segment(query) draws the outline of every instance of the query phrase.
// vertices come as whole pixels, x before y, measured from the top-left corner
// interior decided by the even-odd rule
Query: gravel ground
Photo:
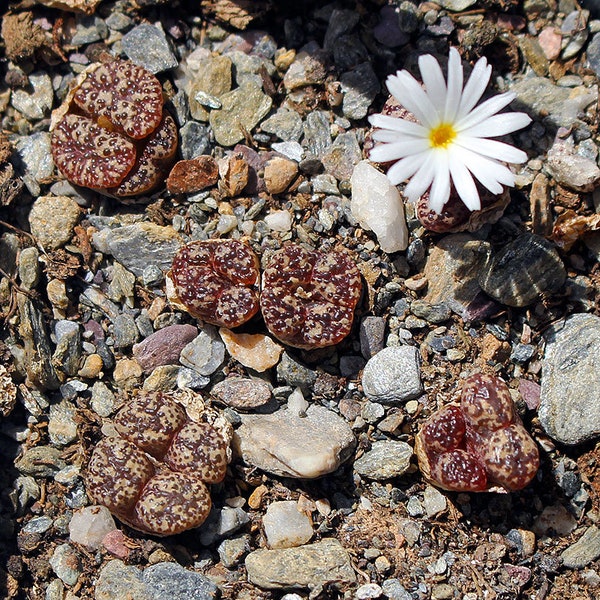
[[[54,600],[269,599],[593,599],[600,594],[600,408],[598,299],[600,239],[597,109],[600,68],[600,21],[572,0],[398,2],[154,1],[41,0],[14,4],[2,21],[0,177],[0,597]],[[485,56],[494,68],[490,89],[516,93],[512,108],[529,113],[534,123],[508,140],[529,154],[503,207],[465,224],[462,232],[433,233],[424,228],[411,205],[406,207],[407,249],[387,254],[353,214],[351,176],[369,143],[367,115],[383,110],[386,76],[403,67],[414,72],[419,54],[432,53],[443,61],[451,45],[458,48],[466,66]],[[309,351],[274,343],[259,316],[232,334],[196,320],[167,298],[165,277],[176,251],[187,241],[212,238],[247,239],[264,266],[287,240],[325,252],[344,248],[360,269],[364,288],[350,335],[334,347]],[[114,433],[113,417],[130,398],[155,390],[172,392],[194,410],[193,390],[225,416],[235,429],[233,453],[224,482],[211,486],[213,509],[205,525],[179,535],[161,538],[139,533],[90,503],[85,472],[95,444]],[[124,203],[66,183],[50,157],[50,118],[78,73],[107,53],[132,60],[156,74],[179,131],[179,159],[210,156],[193,172],[188,163],[171,173],[167,189]],[[464,378],[480,370],[505,379],[524,423],[540,448],[541,467],[529,486],[515,494],[442,492],[422,479],[413,451],[416,432],[432,412],[459,396]]]

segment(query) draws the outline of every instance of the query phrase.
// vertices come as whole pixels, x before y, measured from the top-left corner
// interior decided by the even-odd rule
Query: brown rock
[[[219,332],[229,354],[243,365],[256,371],[261,372],[277,364],[283,350],[282,346],[276,343],[269,337],[263,334],[237,334],[225,328],[221,328]]]
[[[255,379],[239,377],[230,377],[216,384],[212,389],[212,394],[224,404],[239,410],[251,410],[267,404],[271,399],[271,390],[268,384],[260,379]]]
[[[248,182],[249,172],[249,165],[241,154],[237,153],[225,159],[221,164],[219,170],[221,178],[219,187],[224,194],[228,196],[234,197],[240,194],[246,186]]]
[[[272,194],[279,194],[285,191],[294,180],[298,173],[298,166],[296,162],[285,158],[276,156],[269,160],[265,166],[264,173],[264,179],[266,186],[268,192]]]
[[[179,364],[179,356],[182,349],[197,336],[198,332],[197,328],[188,324],[176,324],[164,328],[157,331],[146,338],[141,342],[133,346],[133,354],[136,359],[144,371],[144,372],[149,373],[159,366],[173,364]]]
[[[166,183],[168,191],[173,194],[194,193],[215,185],[218,179],[218,166],[214,158],[207,155],[203,155],[189,160],[182,160],[176,163],[170,173]]]

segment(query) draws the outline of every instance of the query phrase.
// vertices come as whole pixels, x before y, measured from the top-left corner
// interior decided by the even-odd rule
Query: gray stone
[[[27,136],[20,137],[16,140],[15,147],[16,152],[19,158],[19,169],[22,174],[22,179],[30,193],[34,196],[39,196],[41,192],[40,184],[46,183],[52,178],[54,171],[54,163],[51,152],[51,137],[49,133],[41,131]]]
[[[516,94],[515,105],[523,106],[530,114],[534,113],[545,119],[554,126],[570,127],[584,125],[579,117],[591,103],[597,100],[597,88],[587,88],[583,86],[573,89],[559,87],[546,78],[542,77],[526,77],[511,86],[509,90]]]
[[[428,519],[430,519],[438,515],[447,509],[447,500],[445,495],[441,493],[438,489],[429,485],[425,489],[423,495],[423,502],[422,502],[425,513]]]
[[[313,590],[329,584],[339,587],[355,583],[356,578],[348,553],[336,539],[324,539],[320,542],[295,548],[254,551],[247,556],[245,562],[249,581],[262,588],[273,589],[307,588]]]
[[[579,53],[587,40],[589,35],[589,31],[587,27],[587,23],[589,18],[589,11],[579,9],[571,12],[566,16],[561,25],[561,31],[564,37],[563,44],[567,41],[561,53],[561,58],[567,60]]]
[[[410,306],[411,312],[417,317],[424,319],[430,323],[437,324],[442,323],[450,318],[451,314],[451,309],[444,301],[436,304],[432,304],[426,301],[417,299],[412,302]]]
[[[300,138],[303,132],[302,120],[299,114],[295,111],[280,107],[277,112],[261,123],[261,129],[266,132],[275,135],[280,139],[284,141],[293,141],[297,142]]]
[[[272,414],[260,415],[241,415],[242,425],[234,433],[234,443],[239,453],[246,462],[273,474],[298,478],[314,478],[334,471],[352,454],[355,444],[355,439],[351,429],[343,418],[321,406],[311,404],[302,416],[292,410],[281,409]]]
[[[600,530],[596,525],[589,526],[579,540],[562,552],[561,556],[564,567],[575,569],[583,568],[593,561],[600,557]]]
[[[283,382],[287,385],[294,387],[299,387],[303,389],[307,389],[314,385],[317,375],[315,371],[302,364],[286,352],[284,352],[281,357],[280,361],[277,366],[277,377],[278,381]]]
[[[430,250],[424,270],[424,274],[428,282],[427,294],[423,299],[433,305],[446,303],[453,311],[466,320],[471,320],[483,317],[497,306],[483,293],[477,279],[489,252],[489,244],[476,239],[469,234],[453,234],[446,236],[434,245]]]
[[[386,580],[382,583],[382,589],[385,594],[389,600],[412,600],[412,596],[401,584],[399,580],[394,578]]]
[[[542,294],[556,292],[562,287],[566,278],[566,271],[562,261],[554,246],[542,237],[526,233],[519,236],[496,252],[482,269],[478,280],[482,289],[494,299],[508,306],[519,307],[527,306],[537,300]]]
[[[590,192],[595,188],[600,180],[600,169],[594,161],[578,154],[574,146],[563,140],[556,140],[547,155],[546,165],[550,173],[558,183],[572,190],[583,192]]]
[[[209,108],[222,108],[220,97],[231,90],[232,84],[232,62],[230,57],[208,55],[197,60],[194,64],[194,74],[190,79],[186,89],[189,100],[190,111],[193,118],[200,121],[209,121]]]
[[[321,157],[322,162],[325,167],[328,174],[332,175],[339,181],[349,181],[352,175],[355,165],[361,161],[362,153],[354,132],[349,132],[338,135],[333,143]]]
[[[240,560],[250,551],[250,537],[247,533],[243,535],[223,540],[219,545],[217,549],[221,563],[227,568],[232,568],[239,564]]]
[[[195,326],[188,324],[176,324],[160,329],[137,344],[133,345],[133,354],[136,359],[144,371],[148,373],[152,371],[159,366],[179,363],[179,356],[186,345],[196,338],[198,334],[198,330]]]
[[[211,146],[210,137],[210,128],[206,125],[201,124],[194,121],[189,121],[180,129],[180,137],[181,141],[180,148],[183,159],[189,160],[196,157],[210,153]]]
[[[120,560],[111,560],[102,567],[96,580],[94,600],[115,600],[119,599],[144,600],[154,600],[148,592],[146,587],[143,582],[141,570],[134,566],[127,566]]]
[[[353,10],[334,9],[331,14],[326,32],[324,38],[323,47],[328,50],[333,50],[338,41],[341,36],[353,30],[360,20],[360,16],[358,12]]]
[[[42,534],[49,530],[52,526],[53,522],[52,518],[45,516],[39,517],[34,517],[23,526],[22,531],[26,533],[33,533]]]
[[[318,85],[324,83],[327,75],[327,54],[315,43],[311,43],[304,47],[304,49],[297,54],[293,62],[287,70],[284,76],[283,81],[284,85],[288,92],[300,88],[310,85]]]
[[[53,444],[60,446],[65,446],[77,439],[76,407],[69,400],[62,400],[60,403],[51,405],[49,411],[48,431],[50,440]]]
[[[36,446],[26,449],[23,453],[15,462],[15,466],[22,474],[38,477],[51,477],[58,471],[66,467],[66,463],[61,456],[61,450],[51,446]]]
[[[111,280],[107,292],[110,299],[116,302],[125,302],[131,309],[135,304],[134,295],[135,275],[126,269],[120,263],[116,262],[112,265],[111,274]]]
[[[595,72],[598,77],[600,77],[600,33],[595,33],[590,41],[587,46],[586,53],[588,63],[591,68]]]
[[[121,313],[113,320],[113,330],[114,344],[115,348],[126,348],[134,345],[138,340],[139,336],[139,332],[136,325],[134,317],[128,313]]]
[[[272,99],[261,91],[261,87],[253,83],[247,83],[221,96],[222,108],[211,111],[209,119],[217,143],[226,146],[232,146],[244,139],[244,131],[251,132],[256,126],[268,113],[272,105]]]
[[[405,401],[419,396],[423,391],[420,375],[420,360],[417,348],[410,346],[395,346],[386,348],[368,360],[363,372],[362,383],[365,394],[371,401],[386,404],[391,404]]]
[[[229,536],[243,527],[248,523],[250,519],[248,515],[242,508],[225,506],[221,509],[213,508],[207,519],[200,530],[200,542],[205,546],[209,546],[218,540]]]
[[[538,414],[541,424],[550,437],[564,444],[574,445],[597,437],[600,433],[600,405],[597,400],[600,395],[600,382],[597,375],[600,369],[600,318],[590,314],[575,314],[551,327],[546,334],[546,348],[542,366],[541,399]]]
[[[471,6],[476,3],[476,0],[440,0],[439,4],[444,8],[451,11],[456,12],[461,12],[465,10]]]
[[[320,157],[326,152],[331,144],[330,119],[329,112],[318,110],[309,113],[304,122],[304,136],[302,142],[303,147],[309,152],[315,156]]]
[[[48,74],[40,72],[34,72],[28,76],[29,85],[24,88],[14,89],[11,95],[11,105],[26,118],[30,120],[39,120],[47,116],[52,107],[54,94],[51,79]]]
[[[36,237],[38,243],[46,250],[54,250],[66,244],[72,238],[75,227],[80,219],[81,213],[80,209],[74,200],[65,196],[41,196],[35,201],[29,213],[29,221],[32,234]]]
[[[138,277],[142,276],[144,270],[149,264],[153,264],[165,272],[170,268],[174,255],[182,245],[182,241],[178,233],[170,226],[161,226],[148,222],[142,222],[111,229],[106,229],[96,233],[92,238],[92,242],[100,251],[107,250],[120,263]]]
[[[205,325],[198,336],[184,347],[180,355],[180,362],[184,365],[196,371],[201,375],[208,376],[215,372],[223,363],[225,355],[225,346],[218,333],[215,327],[210,325]]]
[[[136,27],[123,36],[122,41],[123,50],[132,61],[142,66],[154,74],[178,67],[178,62],[170,47],[163,30],[149,24],[141,24]]]
[[[380,90],[379,80],[372,67],[369,61],[359,65],[352,70],[345,73],[341,76],[341,80],[342,90],[344,94],[342,106],[343,113],[346,118],[358,120],[364,118],[367,114],[369,108]]]
[[[81,563],[77,552],[69,544],[65,543],[57,546],[49,560],[50,565],[57,577],[67,585],[72,586],[76,584],[81,572]]]
[[[81,333],[78,327],[66,331],[59,338],[57,335],[57,345],[52,358],[53,363],[56,369],[69,376],[75,376],[78,372],[82,351],[82,342]]]
[[[79,46],[99,41],[108,38],[108,28],[105,22],[101,17],[93,15],[78,15],[76,22],[76,28],[70,42],[73,46]]]
[[[28,290],[32,289],[38,284],[40,277],[40,265],[39,261],[40,257],[40,253],[38,249],[31,245],[29,248],[23,248],[19,257],[19,278],[23,287]]]
[[[163,562],[148,567],[143,571],[142,580],[145,584],[147,594],[151,600],[213,600],[219,596],[217,586],[202,574],[188,570],[176,563],[168,562]]]
[[[372,357],[384,348],[385,325],[385,321],[384,317],[368,316],[362,319],[359,332],[361,349],[362,355],[367,359]]]
[[[413,454],[412,447],[406,443],[401,441],[385,440],[373,442],[370,450],[357,459],[354,464],[355,471],[360,475],[369,479],[380,480],[384,480],[403,475],[410,466],[410,460]]]

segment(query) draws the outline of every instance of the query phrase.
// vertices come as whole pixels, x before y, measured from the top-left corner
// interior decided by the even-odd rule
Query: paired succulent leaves
[[[62,105],[53,115],[51,148],[54,161],[60,172],[72,183],[120,198],[126,198],[151,191],[162,183],[174,161],[178,143],[177,128],[172,116],[165,111],[161,84],[155,76],[145,69],[128,61],[115,60],[107,63],[96,63],[88,68],[73,87]]]

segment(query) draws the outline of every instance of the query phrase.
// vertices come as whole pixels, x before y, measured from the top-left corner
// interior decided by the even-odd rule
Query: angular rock
[[[482,270],[478,280],[481,287],[486,293],[499,302],[508,306],[521,307],[529,305],[538,299],[542,294],[555,292],[561,288],[566,278],[566,270],[560,257],[552,244],[540,236],[529,234],[522,234],[495,253]]]
[[[397,188],[393,186],[387,177],[365,160],[358,163],[354,168],[351,178],[352,191],[351,210],[354,217],[363,228],[374,232],[383,252],[391,253],[405,250],[408,245],[408,231],[404,213],[404,206]]]
[[[296,501],[292,500],[288,501],[278,501],[270,504],[262,520],[263,524],[263,528],[269,548],[273,549],[278,548],[288,548],[300,546],[307,543],[311,538],[313,534],[312,521],[308,516],[300,511]]]
[[[125,34],[121,41],[124,51],[133,62],[142,66],[154,74],[177,67],[178,63],[177,59],[173,53],[162,29],[149,24],[140,24],[135,27]]]
[[[410,460],[413,454],[412,446],[402,441],[386,440],[373,442],[371,449],[354,462],[354,470],[360,475],[372,480],[384,480],[399,476],[405,473],[410,465]]]
[[[188,570],[176,563],[170,562],[164,562],[147,567],[143,572],[142,579],[145,585],[147,593],[152,600],[213,600],[220,596],[217,586],[209,579],[200,573]]]
[[[420,375],[420,360],[417,348],[410,346],[392,346],[384,349],[369,359],[363,371],[362,383],[365,395],[372,401],[384,404],[390,404],[407,401],[420,395],[423,391]]]
[[[352,567],[348,553],[336,539],[325,539],[316,543],[295,548],[267,550],[256,550],[247,556],[245,562],[249,581],[262,588],[273,589],[307,588],[313,590],[329,584],[339,588],[355,583],[356,576]]]
[[[591,562],[600,557],[600,530],[596,525],[589,526],[579,540],[562,552],[561,556],[564,567],[575,569],[583,568]]]
[[[246,462],[273,474],[298,478],[315,478],[334,471],[352,454],[355,444],[354,434],[343,418],[321,406],[311,405],[302,416],[291,410],[279,410],[272,414],[260,415],[241,415],[242,425],[235,431],[233,444],[237,451]]]
[[[268,383],[259,378],[253,379],[234,376],[226,379],[216,384],[212,387],[211,392],[218,400],[227,406],[240,410],[251,410],[265,405],[269,403],[272,397],[271,389]]]
[[[558,183],[570,189],[581,192],[590,192],[597,186],[600,179],[600,169],[594,161],[578,154],[574,146],[562,140],[556,140],[551,149],[548,151],[546,165],[550,173]]]
[[[195,326],[188,324],[181,325],[177,324],[160,329],[137,344],[133,345],[133,354],[145,373],[149,373],[159,366],[179,363],[179,357],[181,352],[185,346],[198,336],[198,331]]]
[[[541,400],[538,412],[540,422],[548,435],[560,443],[575,445],[600,436],[600,382],[596,374],[600,371],[600,318],[590,314],[574,314],[549,328],[546,334],[546,348],[542,366],[541,393]]]
[[[102,541],[105,535],[116,529],[116,525],[112,516],[107,508],[103,506],[88,506],[75,512],[69,523],[69,534],[71,542],[81,544],[91,551],[95,551],[102,545]]]
[[[142,571],[134,566],[127,566],[120,560],[116,559],[108,562],[101,568],[95,586],[95,600],[114,600],[118,598],[129,598],[137,600],[154,600],[147,590],[142,579]]]
[[[81,216],[81,212],[76,202],[71,198],[64,196],[42,196],[37,199],[32,206],[29,216],[29,221],[32,233],[40,244],[47,250],[54,250],[66,244],[73,237],[74,228]]]
[[[259,334],[235,333],[230,330],[220,327],[219,332],[227,350],[232,357],[246,367],[250,368],[258,372],[263,372],[277,364],[284,348],[275,342],[268,336],[264,334]]]

